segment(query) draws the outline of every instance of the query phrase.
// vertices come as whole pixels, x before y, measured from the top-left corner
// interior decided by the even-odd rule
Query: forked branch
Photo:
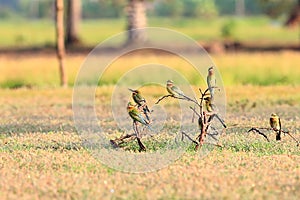
[[[262,132],[258,129],[253,127],[253,129],[252,127],[249,131],[248,129],[248,132],[253,132],[257,133],[261,135],[269,142],[270,142],[267,136]]]
[[[275,131],[279,131],[274,129],[275,128],[265,127],[251,127],[251,129],[247,131],[250,132],[252,131],[257,133],[265,137],[269,143],[269,140],[267,136],[262,132],[259,130],[266,130]],[[299,146],[300,144],[300,143],[289,131],[281,130],[279,130],[283,133],[288,135],[295,141],[297,146]]]

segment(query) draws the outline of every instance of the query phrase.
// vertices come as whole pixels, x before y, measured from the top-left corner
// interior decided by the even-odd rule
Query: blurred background
[[[67,55],[65,59],[65,73],[67,85],[72,86],[79,68],[87,54],[98,44],[111,36],[120,32],[148,26],[169,28],[183,33],[194,39],[209,52],[222,74],[225,85],[300,85],[300,59],[299,55],[300,45],[300,0],[157,0],[64,0],[64,38]],[[55,87],[60,85],[58,66],[55,53],[56,45],[56,0],[0,0],[0,87],[4,88],[33,87]],[[144,40],[143,32],[130,31],[123,43],[127,45]],[[109,84],[114,84],[116,80],[113,75],[103,82]],[[184,71],[184,66],[176,63],[174,59],[174,66]],[[134,65],[134,58],[128,60],[128,65]]]

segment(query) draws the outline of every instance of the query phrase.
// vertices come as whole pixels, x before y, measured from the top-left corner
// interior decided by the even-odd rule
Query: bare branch
[[[228,128],[227,127],[223,119],[216,113],[212,113],[209,118],[208,120],[209,124],[213,119],[215,117],[219,120],[217,121],[221,121],[220,122],[224,128]]]
[[[162,100],[165,98],[170,97],[175,97],[172,95],[165,95],[160,98],[158,100],[155,104],[157,104]]]
[[[296,142],[297,146],[299,146],[299,142],[295,137],[290,134],[290,132],[286,131],[281,131],[284,133],[288,135]]]
[[[181,96],[182,97],[178,97],[170,94],[169,95],[165,95],[158,99],[158,101],[154,104],[157,104],[162,100],[165,98],[170,97],[177,99],[183,100],[190,101],[194,103],[199,106],[201,105],[195,100],[194,100],[191,98],[187,96],[182,94],[177,94]]]
[[[136,134],[135,133],[133,134],[127,134],[124,136],[119,137],[121,138],[117,138],[113,140],[110,140],[110,142],[114,148],[119,148],[121,144],[125,143],[125,139],[129,139],[130,137],[130,141],[136,138]]]
[[[141,141],[140,138],[137,137],[137,139],[139,146],[140,147],[139,152],[144,151],[146,151],[146,147],[144,145]]]
[[[199,117],[201,117],[201,115],[195,110],[195,106],[194,108],[190,106],[190,109],[194,111],[195,114]]]
[[[182,131],[182,139],[182,141],[184,137],[183,136],[185,136],[191,141],[197,145],[198,145],[198,142],[192,139],[189,135]]]
[[[258,129],[256,128],[250,128],[252,129],[248,130],[248,132],[252,132],[250,131],[255,132],[261,135],[265,138],[266,138],[267,141],[270,142],[267,136],[262,132]]]

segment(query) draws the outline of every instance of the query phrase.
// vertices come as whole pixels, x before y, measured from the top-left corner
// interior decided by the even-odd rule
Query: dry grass
[[[298,139],[300,130],[299,115],[300,96],[299,75],[299,52],[280,52],[276,53],[244,53],[211,55],[222,74],[226,86],[227,106],[227,123],[230,127],[221,139],[224,145],[223,149],[215,149],[204,158],[189,150],[176,162],[161,170],[152,173],[140,174],[123,173],[104,166],[84,148],[74,126],[72,106],[72,89],[52,88],[58,84],[58,69],[55,55],[0,55],[0,83],[2,87],[8,87],[12,85],[33,86],[33,89],[23,88],[14,90],[0,89],[0,102],[1,108],[0,121],[0,196],[4,199],[32,199],[36,198],[49,199],[195,199],[203,198],[226,199],[298,199],[300,186],[299,182],[300,174],[300,151],[288,136],[283,136],[283,141],[279,143],[274,141],[274,134],[266,132],[272,141],[268,143],[261,137],[252,133],[248,134],[246,126],[268,126],[268,118],[273,111],[281,115],[283,127],[293,132]],[[115,83],[123,72],[146,62],[157,62],[171,66],[189,76],[196,84],[204,82],[193,79],[193,72],[186,62],[171,56],[135,55],[118,59],[104,77],[109,85],[98,87],[96,95],[96,113],[106,112]],[[84,59],[85,55],[72,55],[67,58],[67,70],[70,78],[69,85],[73,84],[77,71]],[[143,91],[146,97],[151,97],[148,103],[153,104],[155,100],[166,92],[153,87],[144,87]],[[172,109],[173,104],[169,103],[167,108]]]
[[[218,199],[298,199],[300,187],[300,164],[299,150],[286,135],[282,142],[269,144],[254,134],[245,137],[244,131],[229,129],[221,141],[226,145],[223,149],[214,149],[210,154],[203,158],[199,158],[196,153],[188,152],[173,164],[159,171],[143,174],[133,174],[116,171],[105,166],[89,154],[83,146],[73,126],[71,101],[72,89],[28,89],[6,90],[1,89],[0,94],[1,115],[0,120],[0,196],[4,199],[33,199],[37,198],[48,199],[189,199],[209,198]],[[280,111],[285,128],[296,130],[296,135],[299,139],[299,97],[296,93],[300,87],[288,86],[260,87],[254,86],[240,86],[238,87],[228,87],[226,91],[228,98],[229,112],[227,119],[228,124],[236,123],[254,125],[268,125],[269,112]],[[110,91],[113,87],[102,86],[97,92],[97,106],[101,106],[103,102],[109,102]],[[249,97],[250,102],[266,103],[245,111],[236,104]],[[294,104],[287,103],[284,99],[296,99]],[[273,104],[268,103],[267,97],[272,94]],[[150,89],[145,93],[152,93]],[[265,152],[272,149],[271,153]],[[271,141],[275,138],[270,136]],[[232,139],[237,137],[241,140]],[[257,93],[261,94],[256,98]]]

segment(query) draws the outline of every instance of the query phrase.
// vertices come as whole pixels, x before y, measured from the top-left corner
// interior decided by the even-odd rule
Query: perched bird
[[[176,97],[185,97],[184,93],[176,86],[172,83],[175,83],[171,80],[168,80],[167,83],[166,88],[169,93],[170,94]]]
[[[208,122],[213,121],[211,120],[215,117],[220,121],[224,128],[227,128],[227,125],[226,125],[224,120],[215,112],[218,111],[218,110],[215,104],[212,103],[211,98],[209,95],[208,97],[206,97],[204,98],[205,102],[205,106],[207,111],[210,113],[212,113],[212,116],[211,114],[208,120]]]
[[[133,120],[133,124],[134,130],[136,134],[136,138],[140,148],[139,152],[140,151],[146,151],[146,147],[143,144],[140,139],[141,137],[139,132],[137,128],[137,122],[138,122],[146,126],[150,129],[152,130],[148,123],[144,118],[143,116],[139,111],[134,105],[133,103],[129,102],[127,106],[127,110],[129,115]]]
[[[280,119],[278,115],[274,113],[272,113],[270,119],[270,125],[272,129],[276,132],[276,140],[281,140],[281,123]]]
[[[134,105],[132,102],[129,102],[127,106],[127,110],[130,117],[133,119],[134,123],[138,122],[146,126],[151,130],[154,130],[149,126],[149,122],[147,122],[147,121],[140,112]]]
[[[150,111],[147,105],[145,98],[143,97],[142,96],[139,90],[128,89],[132,92],[132,97],[134,101],[138,106],[140,108],[142,108],[145,115],[148,121],[150,120],[149,115],[148,117],[148,113],[150,113]]]
[[[204,98],[205,102],[205,106],[207,111],[210,112],[211,112],[215,111],[215,107],[216,108],[214,104],[212,104],[211,97],[207,96],[209,97],[206,97]]]
[[[214,89],[216,86],[216,78],[214,72],[213,66],[208,69],[207,81],[207,85],[210,92],[211,99],[213,100],[214,98]]]

